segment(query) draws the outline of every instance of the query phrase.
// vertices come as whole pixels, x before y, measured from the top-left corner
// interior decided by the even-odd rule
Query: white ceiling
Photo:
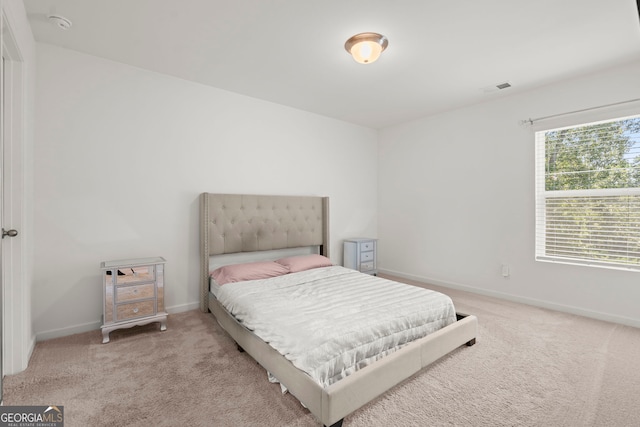
[[[256,0],[24,0],[35,40],[74,50],[373,128],[380,128],[458,107],[522,91],[640,59],[640,24],[635,0]],[[380,32],[389,38],[389,47],[375,64],[361,65],[352,60],[343,48],[345,40],[358,32]],[[49,14],[62,15],[73,22],[72,28],[64,32],[46,21]],[[486,91],[503,82],[510,82],[513,87],[500,91]]]

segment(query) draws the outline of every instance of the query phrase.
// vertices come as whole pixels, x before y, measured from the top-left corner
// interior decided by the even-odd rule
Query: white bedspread
[[[308,374],[324,388],[331,384],[410,342],[456,321],[455,307],[449,297],[437,292],[368,275],[337,266],[294,273],[274,278],[225,284],[218,291],[218,301],[245,326],[291,361],[295,366]]]

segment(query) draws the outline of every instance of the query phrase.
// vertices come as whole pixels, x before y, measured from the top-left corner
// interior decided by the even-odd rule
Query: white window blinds
[[[619,119],[536,132],[536,260],[584,264],[607,267],[640,270],[640,115]]]

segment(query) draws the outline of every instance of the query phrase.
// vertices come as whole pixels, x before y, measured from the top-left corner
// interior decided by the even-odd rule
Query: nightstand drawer
[[[117,306],[117,319],[118,321],[135,318],[154,315],[155,313],[155,301],[153,300],[123,304]]]
[[[136,300],[153,298],[155,295],[155,283],[148,283],[148,284],[133,286],[120,286],[116,287],[116,303],[118,303]]]
[[[364,262],[368,261],[372,261],[374,258],[374,253],[373,251],[370,251],[366,252],[362,252],[360,257],[360,261]]]
[[[368,242],[364,242],[360,243],[360,250],[363,251],[373,251],[374,247],[374,242],[372,241],[366,241]]]
[[[374,268],[374,262],[372,261],[370,262],[362,263],[361,262],[359,271],[363,272],[373,270]]]
[[[155,280],[154,267],[152,266],[142,266],[144,267],[139,267],[123,269],[128,274],[122,275],[116,275],[116,285],[131,284],[153,281]]]

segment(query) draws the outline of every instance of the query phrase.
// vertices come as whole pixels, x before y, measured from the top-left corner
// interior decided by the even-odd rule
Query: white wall
[[[166,258],[166,304],[170,313],[198,307],[198,195],[202,192],[308,195],[331,197],[331,251],[333,262],[341,262],[341,240],[355,235],[373,235],[377,232],[377,131],[216,89],[45,44],[37,44],[37,117],[35,151],[35,273],[33,318],[38,340],[99,327],[102,310],[100,262],[106,260],[160,255]]]
[[[572,111],[640,97],[640,61],[625,66],[522,94],[503,97],[484,103],[382,130],[379,142],[379,218],[379,265],[383,271],[447,286],[460,288],[609,320],[640,326],[640,274],[631,272],[536,262],[534,258],[534,147],[533,130],[520,124],[521,120]],[[501,264],[510,265],[511,275],[507,280],[501,276]],[[640,103],[635,103],[635,112],[640,114]]]

